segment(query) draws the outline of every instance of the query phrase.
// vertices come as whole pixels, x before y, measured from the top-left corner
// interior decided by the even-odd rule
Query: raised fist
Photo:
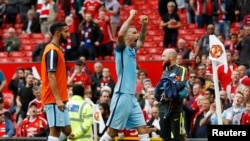
[[[133,17],[136,15],[137,11],[132,9],[131,11],[130,9],[130,16],[134,16]]]
[[[148,16],[144,15],[141,15],[140,18],[141,23],[146,24],[148,23]]]

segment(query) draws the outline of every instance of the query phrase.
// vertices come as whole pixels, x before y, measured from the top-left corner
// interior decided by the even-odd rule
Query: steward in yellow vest
[[[84,88],[81,86],[83,85],[74,85],[72,91],[73,95],[69,101],[67,105],[68,107],[70,120],[72,131],[68,138],[68,141],[92,141],[92,132],[93,112],[92,108],[88,102],[84,100]]]

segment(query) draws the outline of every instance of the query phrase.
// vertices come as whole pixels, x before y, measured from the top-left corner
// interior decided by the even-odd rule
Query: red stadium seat
[[[23,51],[25,57],[31,57],[32,55],[32,51]]]
[[[197,24],[187,24],[187,28],[190,29],[197,29]]]
[[[33,40],[31,39],[21,39],[21,44],[28,45],[32,45],[33,44]]]
[[[186,29],[179,29],[178,32],[180,34],[190,34],[190,30]]]
[[[161,48],[155,47],[157,48],[145,48],[148,55],[149,54],[161,54],[162,52],[162,48]]]
[[[138,55],[142,55],[146,54],[146,52],[144,48],[141,48],[137,50],[136,54]]]
[[[4,58],[8,57],[8,52],[0,52],[0,58]]]
[[[191,33],[202,35],[206,34],[206,30],[204,29],[194,29],[192,30],[193,32]]]
[[[10,52],[9,55],[11,57],[23,57],[24,55],[24,53],[22,52],[17,51],[13,52]]]
[[[151,59],[149,55],[138,55],[136,56],[137,60],[142,61],[150,61]]]
[[[30,39],[30,34],[21,34],[17,36],[20,38],[18,39],[22,40],[26,40]]]
[[[0,58],[0,63],[12,63],[14,61],[10,58]]]
[[[41,33],[32,33],[31,36],[32,39],[44,39],[44,35]]]
[[[24,63],[28,62],[27,58],[25,57],[15,57],[17,58],[12,58],[14,63]]]
[[[33,51],[34,47],[34,45],[22,45],[20,49],[24,51]]]
[[[157,61],[162,60],[162,55],[157,54],[153,54],[151,57],[152,61]]]

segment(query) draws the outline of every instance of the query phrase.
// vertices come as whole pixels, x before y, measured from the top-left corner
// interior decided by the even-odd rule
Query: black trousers
[[[159,112],[160,120],[160,129],[161,127],[160,134],[161,138],[165,141],[182,141],[182,126],[184,126],[183,124],[182,115],[182,111],[181,107],[171,108],[171,112],[166,116],[166,112],[165,114],[166,109],[169,109],[169,105],[166,103],[162,103],[158,106],[160,106],[160,114]],[[173,134],[173,138],[171,137],[171,133]]]

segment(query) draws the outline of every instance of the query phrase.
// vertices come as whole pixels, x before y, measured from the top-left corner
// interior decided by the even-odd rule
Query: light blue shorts
[[[57,105],[55,104],[48,104],[46,105],[45,106],[45,107],[47,118],[48,123],[49,127],[64,127],[68,125],[70,125],[70,120],[68,110],[66,107],[65,110],[63,112],[59,110]]]
[[[107,122],[107,126],[118,130],[126,128],[130,129],[141,126],[146,125],[146,123],[143,115],[142,110],[134,94],[128,94],[118,93],[114,93],[114,95],[113,95],[110,107],[111,109],[111,114]]]

